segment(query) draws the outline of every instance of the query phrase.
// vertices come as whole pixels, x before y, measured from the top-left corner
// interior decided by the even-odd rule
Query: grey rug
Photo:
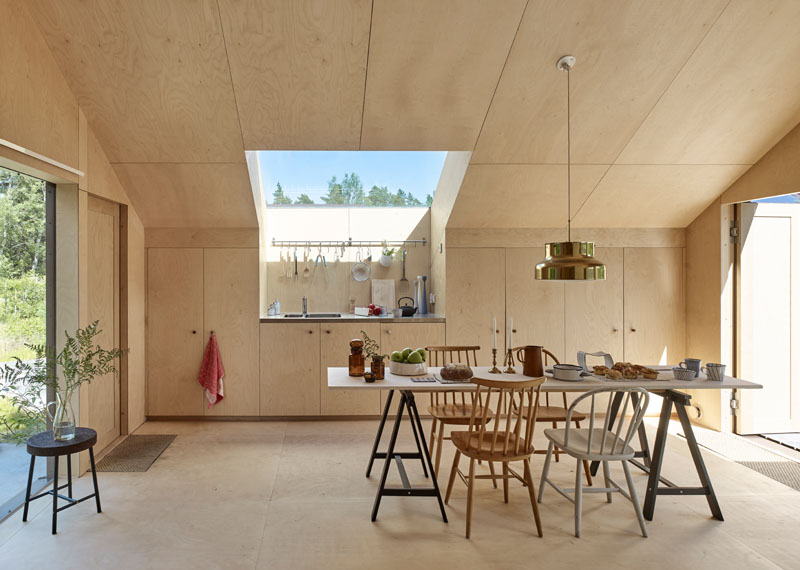
[[[735,434],[717,432],[701,428],[695,426],[694,431],[698,444],[716,453],[785,485],[800,492],[800,463],[761,447]]]
[[[106,472],[146,472],[155,461],[174,440],[177,435],[130,435],[120,444],[110,452],[97,463],[97,471]]]
[[[767,439],[798,451],[800,451],[800,433],[769,433],[767,434],[761,434],[761,436]]]

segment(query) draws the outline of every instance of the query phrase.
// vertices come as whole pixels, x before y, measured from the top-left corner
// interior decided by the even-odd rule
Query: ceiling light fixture
[[[570,112],[570,72],[576,61],[575,56],[567,55],[558,60],[557,69],[567,72],[567,146],[568,168],[567,172],[568,192],[567,208],[568,228],[567,242],[551,242],[546,244],[546,257],[544,261],[537,264],[535,270],[535,280],[585,281],[604,280],[606,276],[606,265],[594,258],[594,242],[571,241],[571,159]]]

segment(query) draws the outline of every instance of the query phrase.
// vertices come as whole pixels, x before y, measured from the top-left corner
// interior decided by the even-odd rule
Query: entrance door
[[[800,375],[794,363],[800,364],[799,352],[800,332],[797,328],[800,299],[800,204],[745,203],[740,205],[738,345],[738,376],[763,385],[763,390],[740,390],[740,410],[736,431],[741,434],[774,433],[800,431]]]
[[[97,345],[108,350],[119,346],[119,208],[118,204],[90,196],[88,202],[88,322],[99,321],[99,328],[103,331],[94,339]],[[120,373],[98,377],[88,385],[88,415],[80,414],[87,420],[85,424],[98,432],[97,450],[101,450],[113,442],[121,434],[120,409]],[[119,370],[120,364],[118,360],[115,364]]]

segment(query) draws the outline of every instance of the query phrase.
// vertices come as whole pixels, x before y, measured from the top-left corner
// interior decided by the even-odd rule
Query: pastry
[[[614,369],[608,369],[605,374],[606,378],[613,380],[618,380],[622,378],[622,372],[619,371]]]
[[[657,379],[658,375],[658,372],[650,370],[648,370],[643,372],[643,376],[644,378],[649,380],[653,380]]]
[[[628,379],[637,379],[639,374],[637,370],[633,368],[625,368],[622,373],[623,378]]]
[[[599,375],[603,375],[610,369],[605,366],[601,365],[595,365],[597,366],[593,366],[593,370],[594,374]]]

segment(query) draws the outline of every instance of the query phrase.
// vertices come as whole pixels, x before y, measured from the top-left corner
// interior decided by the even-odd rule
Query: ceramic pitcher
[[[531,377],[539,377],[544,376],[542,356],[542,346],[528,345],[517,350],[517,360],[523,364],[523,375]]]

